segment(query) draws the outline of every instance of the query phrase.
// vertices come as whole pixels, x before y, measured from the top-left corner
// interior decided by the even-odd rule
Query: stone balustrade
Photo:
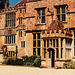
[[[56,31],[58,30],[51,30],[47,31],[49,30],[46,30],[42,31],[41,35],[42,33],[42,38],[49,37],[47,38],[52,37],[59,37],[68,38],[72,38],[72,31],[68,31],[64,30],[65,31],[60,30]]]

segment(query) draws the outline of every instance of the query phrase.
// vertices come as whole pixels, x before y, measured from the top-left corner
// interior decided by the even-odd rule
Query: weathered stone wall
[[[26,4],[26,7],[27,17],[31,17],[31,18],[26,18],[26,25],[28,26],[25,26],[29,29],[32,29],[37,23],[37,17],[36,19],[37,15],[37,11],[34,9],[37,8],[47,7],[45,13],[47,14],[45,15],[49,15],[52,14],[47,11],[49,7],[50,12],[51,11],[54,11],[54,15],[53,20],[54,20],[58,19],[56,17],[56,8],[54,6],[60,5],[64,5],[67,4],[68,6],[69,11],[71,12],[75,12],[75,1],[73,0],[44,0],[42,1],[30,2]],[[74,26],[75,22],[74,24],[75,19],[74,21],[74,16],[75,14],[71,13],[69,19],[69,21],[70,27],[74,27]],[[46,27],[45,28],[50,25],[52,21],[50,20],[52,20],[51,16],[47,16],[46,17]],[[68,25],[68,17],[66,13],[66,20],[64,25],[65,29]],[[34,15],[36,17],[32,18]],[[40,28],[41,30],[41,25]],[[66,9],[67,9],[67,8],[66,7]],[[66,12],[67,14],[67,11]],[[43,25],[43,24],[42,23],[42,25]]]

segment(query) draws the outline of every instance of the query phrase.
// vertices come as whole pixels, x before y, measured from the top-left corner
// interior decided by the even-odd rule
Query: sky
[[[18,2],[22,0],[9,0],[10,6],[9,4],[10,7],[16,4]]]

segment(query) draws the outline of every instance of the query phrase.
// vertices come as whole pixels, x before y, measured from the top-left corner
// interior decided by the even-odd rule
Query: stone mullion
[[[59,40],[59,60],[61,57],[61,38],[57,39]]]
[[[14,26],[14,12],[13,14],[13,28]]]
[[[48,52],[47,47],[47,40],[45,40],[46,42],[46,53]],[[46,58],[48,57],[48,54],[46,54]]]
[[[44,41],[45,40],[41,39],[41,57],[44,58]]]
[[[9,13],[8,15],[8,28],[9,26]]]
[[[12,35],[11,37],[11,45],[12,43]]]
[[[60,21],[62,21],[62,8],[60,8]]]
[[[7,28],[8,26],[8,13],[7,15]]]
[[[9,15],[9,28],[10,26],[10,13]]]
[[[47,49],[47,39],[46,41],[46,51]]]
[[[12,45],[13,43],[13,35],[12,37]]]
[[[14,26],[14,12],[13,14],[13,28]]]
[[[13,37],[13,44],[14,42],[14,35]]]
[[[7,45],[8,43],[8,35],[7,37]]]
[[[52,40],[52,48],[53,46],[53,38]]]
[[[9,45],[10,43],[10,35],[9,37]]]
[[[42,23],[42,9],[40,12],[41,14],[40,23]]]
[[[56,38],[55,41],[55,61],[56,59],[56,47],[57,43],[56,42]]]
[[[13,12],[12,14],[12,28],[13,26]]]
[[[15,17],[16,16],[14,12],[14,26],[14,28],[16,24],[15,23],[16,22]]]
[[[5,45],[7,40],[6,39],[7,39],[5,35],[5,43]]]
[[[51,47],[50,40],[49,41],[49,47]]]
[[[37,52],[37,33],[36,36],[36,55],[38,55]]]
[[[11,15],[11,28],[12,26],[12,13]]]
[[[7,39],[8,39],[8,45],[9,43],[9,35]]]
[[[63,58],[64,60],[66,56],[65,55],[65,49],[66,51],[65,47],[65,44],[66,42],[64,38],[63,41]]]

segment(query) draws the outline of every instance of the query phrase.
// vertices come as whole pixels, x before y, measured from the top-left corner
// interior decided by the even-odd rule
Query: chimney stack
[[[5,8],[6,10],[9,6],[9,3],[5,3]]]

